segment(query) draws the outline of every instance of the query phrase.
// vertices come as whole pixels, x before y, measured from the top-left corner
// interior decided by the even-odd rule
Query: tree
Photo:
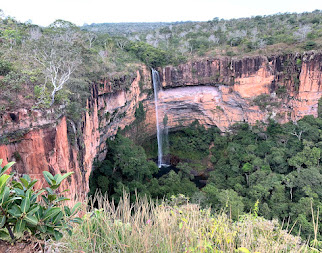
[[[124,49],[129,42],[126,38],[122,37],[116,37],[115,40],[116,41],[116,45],[122,50],[124,50]]]
[[[290,173],[286,176],[284,180],[286,187],[288,187],[290,190],[290,198],[292,202],[293,199],[293,189],[295,186],[295,182],[296,176],[294,172],[292,172]]]
[[[229,212],[230,216],[233,220],[237,220],[239,217],[239,216],[243,214],[244,208],[243,197],[239,196],[238,193],[231,189],[227,189],[229,190],[221,190],[218,195],[218,199],[220,204],[222,208],[227,208],[226,210]]]
[[[313,30],[312,29],[310,25],[303,25],[305,26],[301,26],[298,30],[293,33],[294,37],[296,37],[297,40],[301,42],[305,41],[306,38],[308,33],[309,33]]]
[[[285,186],[280,184],[281,185],[276,185],[273,190],[272,193],[269,203],[269,207],[270,205],[272,209],[272,216],[281,219],[281,220],[288,217],[289,215],[289,205],[288,200],[285,195],[286,195]]]
[[[93,48],[92,47],[93,42],[97,39],[97,36],[98,38],[97,34],[93,33],[94,32],[87,31],[86,33],[85,31],[85,36],[89,44],[89,48]]]
[[[158,181],[158,187],[156,184],[152,187],[157,187],[158,191],[154,191],[152,197],[157,198],[162,198],[165,196],[169,198],[173,195],[182,194],[186,196],[192,196],[196,191],[197,193],[198,189],[193,182],[190,181],[188,177],[181,172],[181,171],[177,173],[175,171],[171,170],[168,174],[163,175]],[[151,194],[153,191],[151,190],[150,190]]]
[[[249,175],[251,171],[252,173],[253,168],[252,164],[251,164],[248,162],[244,164],[242,168],[243,173],[244,172],[246,179],[248,187],[249,185]]]
[[[318,101],[318,117],[321,118],[322,118],[322,97],[320,97]]]
[[[77,42],[78,34],[74,25],[68,21],[56,20],[44,34],[40,39],[30,41],[29,47],[31,46],[30,56],[41,66],[45,77],[45,82],[43,86],[46,87],[48,80],[52,86],[50,106],[55,102],[55,96],[58,91],[62,89],[68,82],[75,70],[79,67],[82,62],[81,57],[81,47]]]
[[[306,145],[303,150],[303,151],[298,153],[294,156],[289,159],[288,161],[289,165],[295,167],[299,171],[303,166],[304,165],[308,167],[316,166],[319,164],[319,160],[321,155],[321,153],[320,149],[315,147],[311,148],[307,145]]]
[[[135,116],[136,120],[138,123],[143,121],[145,119],[146,113],[144,110],[143,104],[140,100],[138,108],[136,108],[135,112]]]

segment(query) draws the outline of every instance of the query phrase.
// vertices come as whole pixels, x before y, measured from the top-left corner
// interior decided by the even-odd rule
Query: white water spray
[[[159,122],[158,102],[158,94],[160,87],[160,78],[158,73],[156,70],[152,69],[152,77],[154,92],[155,107],[156,117],[157,136],[158,150],[158,167],[161,168],[162,164],[163,153],[162,146],[162,133],[161,128]]]

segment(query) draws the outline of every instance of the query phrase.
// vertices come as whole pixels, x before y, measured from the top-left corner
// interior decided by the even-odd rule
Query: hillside
[[[147,22],[137,23],[123,22],[125,23],[101,23],[97,24],[95,23],[88,25],[84,25],[80,28],[88,31],[98,33],[104,33],[108,34],[112,36],[125,36],[130,35],[134,33],[142,33],[151,32],[154,30],[164,27],[181,23],[187,23],[185,22],[168,22],[170,23],[163,22],[155,23],[151,22],[151,23]]]
[[[216,54],[225,54],[230,56],[239,55],[243,55],[254,51],[261,54],[265,54],[281,50],[309,50],[321,48],[322,13],[319,9],[311,13],[300,13],[302,14],[290,13],[278,14],[266,16],[257,16],[250,18],[245,18],[226,20],[216,18],[207,22],[192,22],[181,24],[175,24],[160,28],[154,31],[137,34],[129,35],[128,38],[133,41],[142,41],[159,48],[172,51],[183,55],[196,54],[201,56],[210,51]]]

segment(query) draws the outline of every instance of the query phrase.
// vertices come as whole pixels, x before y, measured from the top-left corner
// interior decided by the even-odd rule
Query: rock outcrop
[[[169,66],[159,70],[163,89],[159,94],[160,111],[163,116],[167,114],[167,125],[171,128],[185,127],[196,119],[205,126],[217,125],[222,131],[227,131],[231,125],[237,122],[246,121],[252,124],[272,118],[282,123],[291,120],[297,120],[306,115],[312,114],[316,117],[318,101],[322,94],[321,84],[322,76],[322,53],[308,53],[303,55],[287,55],[248,57],[237,59],[226,57],[194,61],[175,67]],[[103,159],[106,153],[106,139],[114,136],[120,128],[137,140],[154,135],[156,131],[156,121],[150,71],[147,67],[142,66],[134,75],[125,77],[113,82],[105,80],[98,84],[93,84],[91,97],[88,101],[86,115],[76,124],[62,115],[55,115],[50,111],[45,112],[23,109],[0,116],[0,140],[0,157],[7,161],[15,160],[17,163],[13,169],[20,173],[28,173],[37,178],[41,177],[42,171],[48,170],[54,173],[75,172],[72,178],[62,188],[71,188],[71,195],[87,194],[88,188],[88,180],[94,159]],[[135,111],[141,101],[147,114],[144,121],[138,122],[135,117]]]

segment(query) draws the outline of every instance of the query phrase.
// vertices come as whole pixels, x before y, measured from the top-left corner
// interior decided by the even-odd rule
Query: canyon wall
[[[180,128],[188,125],[196,119],[206,127],[216,125],[223,131],[228,131],[231,124],[244,121],[254,124],[258,121],[267,121],[270,117],[282,123],[292,120],[297,120],[308,114],[317,115],[318,101],[322,94],[321,86],[322,74],[322,53],[307,53],[302,55],[287,54],[268,57],[261,56],[238,59],[227,57],[221,57],[197,60],[176,67],[170,66],[159,69],[163,90],[159,93],[160,123],[166,114],[168,128]],[[97,84],[93,84],[92,95],[87,102],[87,111],[79,122],[73,122],[61,114],[50,111],[42,111],[22,109],[14,112],[8,112],[0,116],[0,136],[2,140],[0,147],[0,156],[5,162],[13,160],[17,162],[13,169],[20,173],[28,173],[37,178],[41,178],[42,171],[46,170],[56,173],[75,172],[72,178],[61,187],[71,189],[71,196],[84,195],[88,192],[88,181],[94,159],[103,160],[106,153],[106,139],[114,136],[119,129],[124,129],[125,134],[129,135],[138,142],[156,133],[156,119],[150,71],[146,66],[140,66],[134,75],[121,78],[116,82],[105,80]],[[145,120],[140,122],[135,117],[135,112],[141,101],[146,112]]]
[[[160,72],[163,90],[159,94],[159,112],[161,116],[160,123],[165,115],[167,116],[167,125],[171,128],[186,126],[190,124],[196,119],[205,127],[216,125],[223,131],[227,131],[232,124],[245,121],[254,124],[258,121],[266,121],[270,118],[282,123],[290,121],[295,121],[306,115],[312,115],[317,116],[318,101],[322,94],[321,84],[322,80],[322,54],[307,53],[303,55],[280,55],[268,57],[247,57],[240,59],[233,59],[226,57],[195,61],[175,67],[169,66],[159,70]],[[151,134],[155,133],[155,114],[153,100],[145,103],[147,110],[145,129]]]

